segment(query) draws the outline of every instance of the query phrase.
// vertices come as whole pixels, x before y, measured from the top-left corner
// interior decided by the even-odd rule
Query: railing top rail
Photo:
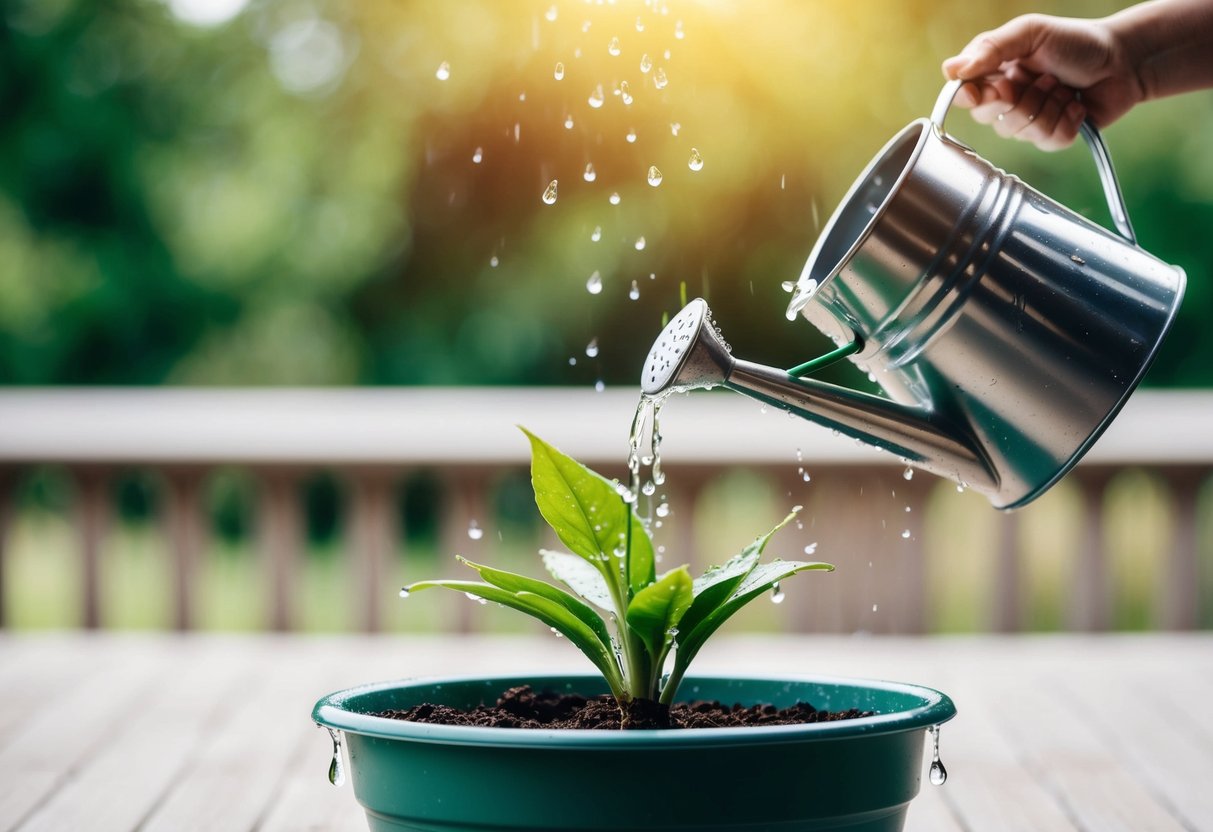
[[[513,426],[522,425],[588,463],[622,463],[638,392],[632,388],[603,391],[566,388],[329,388],[219,389],[181,388],[25,388],[0,391],[0,465],[38,462],[140,464],[426,465],[522,464],[529,458],[529,448]],[[669,464],[791,464],[798,449],[809,464],[867,465],[888,463],[888,456],[821,428],[725,391],[674,398],[662,411],[663,452]],[[1200,465],[1213,463],[1213,391],[1139,391],[1085,459],[1088,464],[1141,464]]]

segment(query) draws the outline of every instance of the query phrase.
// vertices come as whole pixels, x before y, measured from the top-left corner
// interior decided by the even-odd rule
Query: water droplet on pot
[[[334,729],[326,726],[326,728],[333,742],[333,755],[328,772],[328,778],[330,783],[338,788],[343,785],[345,781],[345,770],[341,752],[342,741],[340,733]]]
[[[932,762],[930,766],[929,779],[932,785],[939,786],[943,785],[947,779],[947,771],[940,759],[939,750],[939,741],[940,725],[935,725],[930,728],[933,743]]]

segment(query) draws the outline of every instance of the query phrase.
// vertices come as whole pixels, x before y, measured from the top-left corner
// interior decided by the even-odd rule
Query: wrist
[[[1112,72],[1123,78],[1137,104],[1157,97],[1157,75],[1151,59],[1153,52],[1148,36],[1148,29],[1141,19],[1141,7],[1131,7],[1098,21],[1108,40]]]

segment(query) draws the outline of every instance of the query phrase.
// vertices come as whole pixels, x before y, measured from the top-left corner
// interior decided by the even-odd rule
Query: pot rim
[[[371,737],[451,745],[480,745],[497,747],[622,749],[639,747],[682,748],[759,745],[832,740],[921,729],[946,722],[957,714],[952,699],[938,690],[914,684],[868,679],[812,675],[766,676],[700,675],[685,678],[683,686],[719,682],[762,683],[806,683],[901,693],[918,698],[922,704],[903,710],[840,721],[794,725],[618,731],[590,729],[533,729],[436,725],[380,717],[350,709],[346,704],[361,696],[390,689],[452,684],[481,683],[503,690],[520,684],[548,685],[600,681],[601,677],[585,673],[538,673],[498,677],[481,675],[417,677],[366,684],[328,694],[315,703],[311,718],[320,726]]]

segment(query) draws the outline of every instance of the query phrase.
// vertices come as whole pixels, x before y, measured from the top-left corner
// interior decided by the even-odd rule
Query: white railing
[[[207,475],[221,465],[251,470],[261,485],[256,524],[269,588],[267,627],[291,630],[296,617],[291,590],[300,555],[303,518],[296,487],[301,477],[318,469],[332,471],[350,484],[348,568],[355,570],[360,628],[375,631],[383,618],[386,565],[400,550],[395,488],[408,473],[430,468],[445,481],[451,501],[444,544],[456,551],[468,517],[484,517],[490,485],[502,472],[526,466],[530,448],[514,426],[522,424],[608,476],[623,476],[627,432],[636,404],[635,390],[416,388],[387,390],[217,390],[129,389],[10,390],[0,393],[0,599],[4,599],[4,547],[13,487],[30,466],[59,464],[76,480],[83,625],[99,626],[100,548],[109,524],[108,480],[118,468],[152,468],[168,483],[163,519],[171,541],[173,621],[180,630],[195,626],[193,577],[207,534],[199,498]],[[791,501],[804,503],[822,552],[869,552],[880,568],[840,570],[793,622],[799,630],[921,632],[931,627],[931,587],[941,566],[934,560],[954,531],[932,511],[942,484],[924,473],[906,481],[897,460],[731,393],[716,392],[675,399],[662,411],[663,445],[674,515],[659,536],[673,562],[694,561],[715,542],[703,540],[702,495],[720,474],[753,470]],[[1162,481],[1170,510],[1167,547],[1152,598],[1151,626],[1181,630],[1208,624],[1213,588],[1199,538],[1200,491],[1213,467],[1213,392],[1139,392],[1064,485],[1082,498],[1074,501],[1081,528],[1067,582],[1065,628],[1106,630],[1113,622],[1117,578],[1109,557],[1106,489],[1125,470],[1144,471]],[[962,512],[979,513],[986,532],[973,556],[987,564],[985,628],[1020,630],[1029,600],[1022,540],[1024,522],[1035,509],[998,515],[970,494]],[[885,599],[880,616],[860,614],[870,598]],[[802,480],[801,465],[813,475],[811,485]]]

